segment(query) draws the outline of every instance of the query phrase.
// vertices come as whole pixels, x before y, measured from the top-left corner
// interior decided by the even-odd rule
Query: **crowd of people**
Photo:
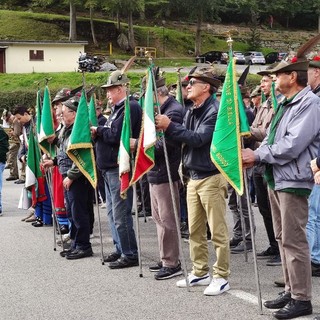
[[[190,258],[192,262],[192,271],[188,276],[176,282],[176,287],[205,286],[204,294],[210,296],[219,295],[230,290],[230,255],[252,250],[255,226],[250,226],[250,207],[255,201],[262,216],[268,240],[265,250],[257,253],[257,259],[266,259],[269,266],[282,265],[283,278],[275,283],[285,289],[277,298],[264,302],[265,308],[278,309],[273,314],[276,319],[289,319],[312,314],[311,276],[320,277],[320,210],[319,205],[320,159],[320,58],[316,57],[310,62],[304,59],[282,62],[258,73],[261,77],[260,85],[251,89],[242,84],[241,91],[251,135],[245,142],[241,160],[248,173],[250,193],[239,196],[211,160],[210,148],[219,110],[219,87],[223,84],[212,67],[194,68],[178,85],[169,89],[164,78],[154,71],[154,92],[156,97],[155,124],[158,134],[155,146],[154,166],[139,183],[141,207],[148,208],[156,225],[160,261],[148,268],[158,281],[182,275],[179,244],[181,234],[189,239]],[[35,227],[52,224],[52,218],[56,219],[64,249],[59,254],[68,261],[93,256],[90,240],[94,225],[94,190],[86,177],[68,155],[67,150],[79,103],[79,94],[68,88],[62,88],[52,99],[52,109],[56,134],[47,141],[56,149],[56,157],[42,156],[41,169],[53,175],[36,189],[36,198],[23,221],[32,222]],[[102,203],[106,204],[106,211],[115,249],[103,258],[111,270],[139,266],[138,249],[132,214],[133,194],[130,187],[125,198],[120,196],[120,188],[118,156],[129,80],[122,71],[113,71],[103,86],[111,111],[108,116],[103,116],[101,104],[95,105],[99,125],[90,127],[95,154],[98,176],[98,189]],[[32,134],[35,121],[26,106],[17,106],[14,110],[3,113],[4,127],[10,138],[0,129],[0,183],[5,165],[11,169],[8,181],[25,181],[24,172],[28,147],[28,136]],[[130,96],[131,133],[130,148],[133,155],[137,150],[143,118],[143,111],[137,100]],[[226,219],[227,204],[234,216],[233,236],[230,240]],[[208,242],[213,244],[217,259],[211,269],[209,263]],[[183,99],[178,102],[178,92],[180,85]],[[176,211],[182,224],[177,226]],[[170,164],[169,172],[166,163],[166,154]],[[0,196],[0,215],[2,210]]]

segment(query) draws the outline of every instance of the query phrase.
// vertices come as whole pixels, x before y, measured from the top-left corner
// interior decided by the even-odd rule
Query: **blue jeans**
[[[311,255],[311,261],[315,263],[320,264],[320,185],[315,184],[312,190],[312,192],[309,198],[309,212],[308,221],[306,226],[307,234],[307,238]]]
[[[5,163],[1,163],[0,161],[0,212],[2,212],[2,193],[3,177],[3,172],[5,167]]]
[[[114,245],[117,253],[130,259],[137,259],[137,246],[134,229],[133,228],[133,222],[131,210],[132,206],[132,189],[130,188],[127,193],[127,199],[122,199],[120,196],[120,191],[119,168],[112,168],[107,171],[103,171],[102,175],[104,179],[105,183],[106,201],[107,213],[110,225]]]

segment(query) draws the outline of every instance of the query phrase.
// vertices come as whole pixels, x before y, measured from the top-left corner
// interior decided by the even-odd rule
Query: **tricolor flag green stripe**
[[[94,94],[92,94],[89,105],[89,121],[91,126],[98,126],[98,120],[97,120],[95,104]]]
[[[40,131],[38,131],[38,138],[41,150],[46,154],[52,157],[56,156],[55,155],[55,148],[48,142],[48,138],[56,137],[55,136],[55,132],[53,122],[53,117],[51,105],[50,95],[48,86],[46,86],[44,92],[43,103],[41,113]]]
[[[131,133],[130,112],[130,108],[129,99],[128,95],[125,101],[124,116],[121,134],[120,145],[118,157],[119,170],[120,186],[120,194],[122,198],[126,198],[126,192],[130,186],[130,141]]]

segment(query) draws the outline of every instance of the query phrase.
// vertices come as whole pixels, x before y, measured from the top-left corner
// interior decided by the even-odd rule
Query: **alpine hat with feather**
[[[101,88],[107,88],[115,86],[120,86],[128,84],[130,81],[128,78],[125,74],[125,73],[130,67],[133,63],[135,59],[135,55],[128,60],[121,70],[117,70],[111,73],[108,79],[106,84],[102,85]]]

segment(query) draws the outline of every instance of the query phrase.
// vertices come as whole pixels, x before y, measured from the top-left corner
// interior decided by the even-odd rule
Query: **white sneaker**
[[[101,208],[104,209],[102,208],[106,208],[106,203],[104,202],[101,203]]]
[[[210,284],[210,276],[208,272],[206,275],[200,277],[194,276],[196,275],[190,274],[188,276],[189,287],[196,286],[206,286]],[[183,288],[187,287],[186,279],[183,279],[176,282],[177,287]]]
[[[230,288],[229,282],[225,279],[221,277],[217,278],[213,278],[210,284],[204,291],[204,295],[212,296],[221,294],[224,292],[229,290]]]

